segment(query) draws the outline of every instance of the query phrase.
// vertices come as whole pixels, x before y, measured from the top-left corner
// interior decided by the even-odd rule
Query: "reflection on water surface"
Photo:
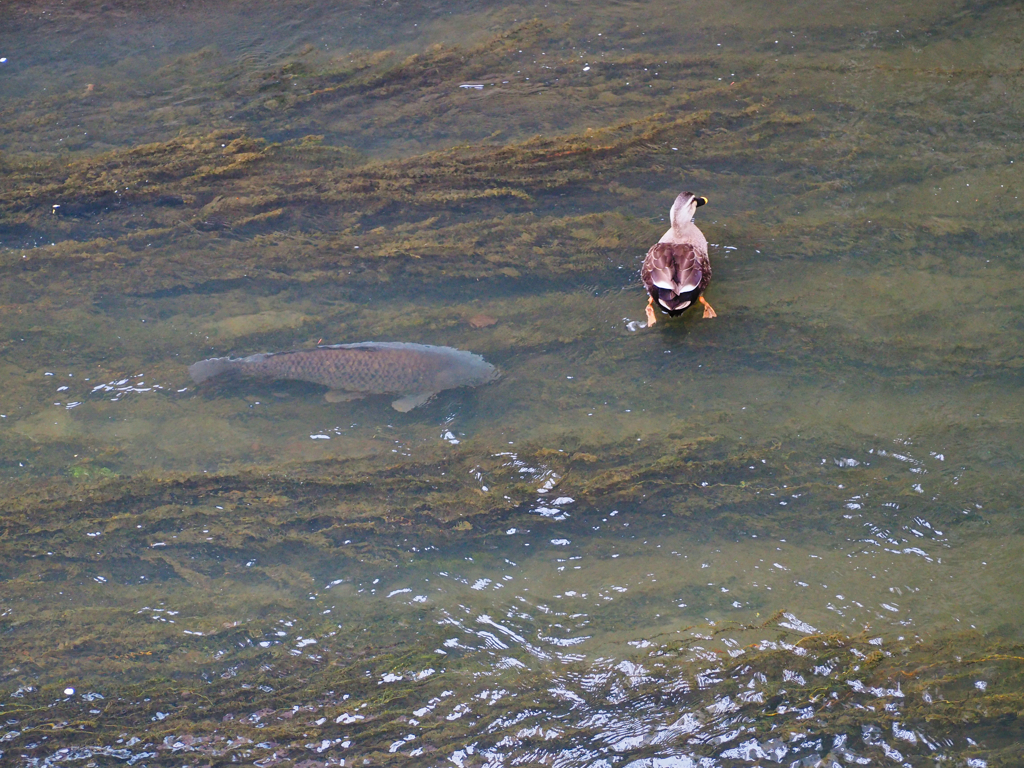
[[[528,765],[634,766],[1013,765],[1020,737],[1020,604],[1021,304],[1020,7],[939,0],[932,3],[797,4],[768,11],[745,3],[613,5],[248,7],[21,6],[0,11],[0,91],[4,98],[0,196],[0,470],[1,754],[11,764]],[[282,382],[196,391],[186,367],[199,359],[369,340],[416,342],[472,350],[500,368],[502,379],[481,389],[450,389],[410,413],[394,413],[386,397],[326,404],[316,386]],[[638,266],[681,188],[710,197],[700,225],[712,243],[714,322],[688,316],[645,329]]]

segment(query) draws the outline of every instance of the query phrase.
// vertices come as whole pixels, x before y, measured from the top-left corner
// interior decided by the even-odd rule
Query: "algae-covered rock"
[[[217,341],[228,341],[237,337],[258,334],[287,329],[299,328],[312,320],[310,316],[298,312],[286,311],[267,311],[254,314],[234,316],[210,322],[201,327],[201,331]]]

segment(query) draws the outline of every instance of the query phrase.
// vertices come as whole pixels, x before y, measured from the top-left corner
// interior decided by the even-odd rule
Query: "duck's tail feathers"
[[[688,292],[685,294],[678,294],[670,290],[659,288],[658,304],[671,314],[675,315],[680,313],[692,305],[695,296],[695,292]]]

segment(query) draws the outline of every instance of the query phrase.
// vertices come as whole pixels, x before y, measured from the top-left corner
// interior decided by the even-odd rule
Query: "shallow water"
[[[1021,736],[1021,480],[1023,352],[1020,6],[940,0],[928,3],[794,3],[768,10],[746,3],[275,5],[273,12],[241,4],[33,6],[0,9],[0,328],[0,633],[0,757],[13,764],[502,765],[1014,765]],[[199,359],[369,340],[439,344],[481,353],[503,376],[482,388],[453,390],[404,415],[385,397],[329,404],[315,385],[238,383],[196,390],[186,366]],[[712,246],[714,321],[688,315],[645,329],[639,263],[681,188],[710,197],[696,219]]]

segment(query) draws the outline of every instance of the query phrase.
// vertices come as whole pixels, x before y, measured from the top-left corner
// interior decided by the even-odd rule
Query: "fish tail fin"
[[[225,358],[212,358],[199,361],[189,366],[189,373],[191,377],[196,384],[200,384],[210,379],[221,375],[233,369],[236,362],[233,358],[223,357]]]

